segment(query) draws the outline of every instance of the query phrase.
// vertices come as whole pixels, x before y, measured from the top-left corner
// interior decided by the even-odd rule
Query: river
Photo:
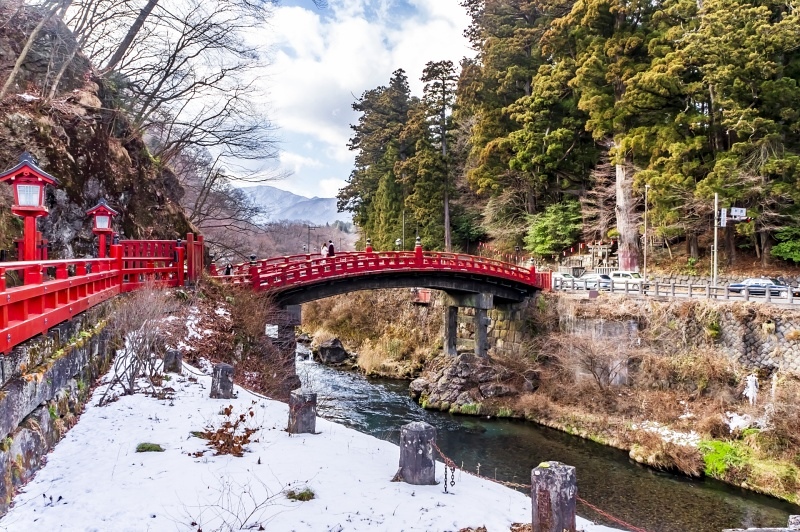
[[[318,393],[318,416],[398,444],[400,426],[413,421],[424,421],[436,427],[438,445],[445,454],[469,471],[480,471],[481,475],[507,481],[530,484],[530,470],[544,460],[556,460],[576,467],[580,497],[624,521],[651,532],[719,532],[724,528],[786,526],[789,514],[800,514],[800,507],[733,487],[710,479],[698,480],[656,471],[631,461],[626,452],[604,446],[529,422],[469,416],[454,416],[446,413],[424,410],[408,396],[408,382],[382,379],[368,379],[357,373],[336,370],[313,362],[298,359],[297,370],[306,387]],[[579,504],[579,515],[603,524],[621,527]],[[456,488],[462,473],[455,471]],[[308,350],[302,346],[298,346],[300,354]]]

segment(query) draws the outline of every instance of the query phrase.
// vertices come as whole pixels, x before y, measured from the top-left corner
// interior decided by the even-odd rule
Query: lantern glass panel
[[[98,215],[95,217],[96,223],[96,229],[110,229],[110,216],[106,215]]]
[[[27,185],[19,184],[16,185],[19,205],[25,207],[40,206],[40,193],[41,187],[36,185]]]

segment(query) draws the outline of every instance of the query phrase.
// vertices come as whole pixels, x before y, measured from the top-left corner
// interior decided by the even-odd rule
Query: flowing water
[[[652,470],[629,460],[627,453],[528,422],[453,415],[423,409],[408,396],[408,382],[379,379],[368,379],[356,373],[339,371],[308,361],[298,359],[297,370],[305,386],[318,393],[318,415],[382,439],[398,443],[400,426],[413,421],[424,421],[436,427],[438,445],[445,454],[467,470],[501,480],[530,484],[530,470],[544,460],[556,460],[576,467],[580,497],[615,516],[649,532],[720,532],[724,528],[786,526],[789,514],[800,514],[800,507],[738,489],[713,480],[697,480]],[[621,527],[579,504],[579,515],[610,526]],[[299,354],[304,355],[308,350],[299,345]],[[455,473],[456,489],[461,472]]]

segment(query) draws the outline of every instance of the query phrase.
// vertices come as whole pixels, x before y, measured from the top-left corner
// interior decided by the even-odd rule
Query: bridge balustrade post
[[[113,260],[114,268],[116,268],[117,273],[116,280],[116,285],[121,287],[123,283],[123,253],[122,246],[119,242],[119,235],[115,234],[112,241],[112,245],[110,247],[110,255]]]
[[[658,297],[659,295],[659,282],[657,281],[654,282],[655,297]]]
[[[675,284],[674,280],[671,280],[670,284],[671,288],[671,297],[674,298],[675,296]]]
[[[423,262],[423,250],[421,242],[421,238],[417,235],[415,243],[415,261],[417,266],[422,266]]]
[[[0,292],[2,292],[6,291],[6,269],[4,268],[0,268]]]
[[[176,248],[177,283],[179,287],[183,287],[185,283],[185,269],[184,265],[186,261],[186,249],[180,245],[180,241],[179,241]]]
[[[186,238],[186,248],[187,276],[190,283],[195,279],[194,264],[194,258],[193,256],[195,251],[194,240],[194,233],[187,233]]]
[[[24,284],[27,285],[41,284],[43,276],[42,275],[42,269],[40,265],[36,265],[26,268],[23,272],[24,280]]]
[[[257,292],[260,288],[260,279],[259,275],[258,264],[256,261],[256,255],[250,255],[250,265],[249,269],[250,281],[253,288]]]

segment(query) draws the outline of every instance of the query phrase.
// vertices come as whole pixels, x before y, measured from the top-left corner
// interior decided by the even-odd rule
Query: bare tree
[[[56,16],[62,17],[72,2],[72,0],[46,0],[39,8],[44,12],[42,17],[29,36],[18,57],[13,68],[0,91],[0,99],[4,98],[15,79],[43,28]]]

